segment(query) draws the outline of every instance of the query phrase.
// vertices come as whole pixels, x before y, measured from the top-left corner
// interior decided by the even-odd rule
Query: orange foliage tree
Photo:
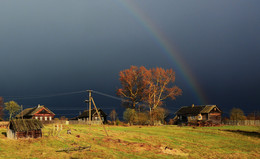
[[[123,98],[123,103],[126,107],[134,109],[138,109],[137,104],[138,104],[144,100],[144,96],[143,93],[147,86],[147,81],[144,80],[144,74],[145,74],[149,71],[144,67],[131,66],[130,69],[125,69],[127,70],[120,71],[119,75],[120,77],[120,83],[121,81],[122,88],[121,88],[117,90],[117,94]]]
[[[171,69],[156,68],[148,70],[142,66],[139,68],[136,66],[131,66],[131,68],[124,70],[120,72],[120,80],[122,88],[118,89],[117,93],[122,97],[124,102],[128,103],[128,107],[135,109],[137,108],[136,105],[141,102],[145,103],[149,106],[150,112],[150,116],[154,110],[163,104],[163,100],[170,98],[174,100],[176,99],[176,96],[182,95],[182,90],[174,85],[175,79],[175,72]]]
[[[157,68],[159,67],[149,70],[149,71],[144,78],[145,81],[149,81],[149,83],[147,87],[144,92],[144,96],[146,97],[146,104],[147,102],[150,110],[150,114],[151,114],[153,110],[154,110],[163,104],[163,100],[170,98],[174,100],[176,99],[176,96],[178,96],[182,94],[182,90],[178,87],[174,85],[175,79],[175,73],[172,69],[168,69],[166,70],[162,68]]]

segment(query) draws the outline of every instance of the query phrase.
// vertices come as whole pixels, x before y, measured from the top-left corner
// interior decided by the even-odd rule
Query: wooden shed
[[[8,126],[7,131],[7,137],[12,139],[27,138],[37,138],[42,137],[42,131],[43,125],[39,120],[35,119],[14,119],[16,120],[11,120]]]

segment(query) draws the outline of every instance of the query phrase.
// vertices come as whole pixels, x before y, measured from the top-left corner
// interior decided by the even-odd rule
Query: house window
[[[45,121],[47,121],[47,117],[45,117]]]
[[[197,118],[194,116],[190,116],[190,118],[191,120],[195,120]]]
[[[52,119],[52,117],[49,117],[50,122]]]
[[[44,117],[40,117],[40,120],[44,119],[42,118]]]
[[[38,119],[37,115],[35,118],[36,119]]]

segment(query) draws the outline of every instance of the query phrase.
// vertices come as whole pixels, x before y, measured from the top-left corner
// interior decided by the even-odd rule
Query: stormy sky
[[[167,101],[165,107],[172,112],[185,105],[198,104],[217,104],[226,114],[234,107],[240,107],[246,114],[260,109],[260,75],[259,71],[260,65],[260,2],[256,0],[247,1],[241,0],[196,1],[152,0],[147,1],[133,0],[129,1],[123,0],[99,0],[91,1],[79,0],[75,1],[67,0],[52,0],[38,1],[32,0],[20,1],[0,1],[0,96],[4,97],[6,101],[13,99],[26,108],[42,104],[56,111],[57,116],[60,109],[69,110],[82,110],[86,108],[84,101],[88,93],[72,93],[91,89],[111,95],[116,97],[116,89],[120,88],[119,71],[127,69],[132,65],[143,66],[148,68],[161,67],[168,69],[173,68],[176,72],[176,83],[183,91],[183,95],[174,101]],[[178,55],[183,59],[182,64],[189,69],[206,99],[203,103],[199,102],[197,93],[187,80],[181,68],[176,65],[176,59],[163,50],[152,30],[149,30],[149,24],[158,29],[165,37]],[[121,110],[120,101],[109,97],[93,94],[96,104],[108,113],[113,108]],[[61,93],[69,93],[60,97]],[[148,18],[150,23],[146,24]]]

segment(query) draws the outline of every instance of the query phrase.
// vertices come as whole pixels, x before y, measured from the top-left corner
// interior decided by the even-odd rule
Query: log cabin
[[[15,117],[18,119],[37,119],[41,121],[52,121],[54,118],[55,114],[53,112],[43,105],[39,105],[33,108],[28,108],[24,110],[19,114]]]
[[[88,121],[89,119],[89,110],[86,110],[78,116],[70,119],[71,120],[75,120]],[[98,115],[96,111],[96,109],[91,109],[91,118],[92,122],[97,123],[100,121]],[[98,107],[98,111],[100,115],[101,119],[103,123],[107,123],[107,115],[104,111],[99,108]]]
[[[43,125],[39,120],[33,119],[15,119],[10,121],[8,126],[7,129],[7,137],[11,139],[28,138],[37,138],[42,137],[42,131]]]
[[[221,115],[222,111],[215,105],[201,105],[195,106],[194,104],[191,106],[184,106],[179,109],[175,114],[176,114],[178,119],[178,123],[193,123],[208,122],[217,125],[221,124]]]

